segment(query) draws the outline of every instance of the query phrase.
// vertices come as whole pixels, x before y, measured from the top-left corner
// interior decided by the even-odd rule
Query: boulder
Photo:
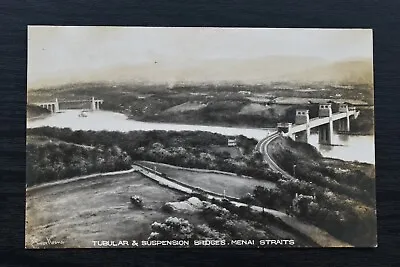
[[[186,200],[189,203],[196,208],[197,208],[199,209],[203,207],[203,202],[199,199],[196,197],[190,197],[190,198]]]
[[[192,197],[184,201],[178,202],[169,202],[165,203],[165,207],[169,210],[176,212],[189,213],[193,213],[197,212],[201,210],[203,206],[203,202],[199,200],[199,199],[195,197]]]

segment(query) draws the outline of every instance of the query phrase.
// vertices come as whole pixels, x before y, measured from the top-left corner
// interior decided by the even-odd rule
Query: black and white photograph
[[[84,248],[241,248],[378,247],[376,207],[373,47],[373,30],[367,29],[167,27],[50,26],[28,26],[26,165],[26,198],[25,249]]]

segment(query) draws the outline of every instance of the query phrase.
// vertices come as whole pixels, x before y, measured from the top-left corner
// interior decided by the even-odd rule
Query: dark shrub
[[[174,209],[169,205],[166,203],[162,206],[161,210],[164,212],[169,213],[173,213]]]
[[[142,198],[139,198],[141,197],[134,195],[136,196],[131,196],[130,198],[130,202],[135,206],[139,208],[143,208],[143,202]]]

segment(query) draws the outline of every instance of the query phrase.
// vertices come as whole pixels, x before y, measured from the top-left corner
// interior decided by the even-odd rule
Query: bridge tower
[[[59,112],[59,103],[57,98],[56,97],[54,105],[54,109],[53,112],[55,113]]]
[[[328,117],[329,119],[327,124],[322,124],[324,125],[319,126],[318,131],[319,129],[319,143],[322,144],[326,144],[330,145],[332,144],[333,132],[333,124],[332,111],[331,104],[320,104],[319,107],[319,111],[318,113],[320,118]]]
[[[350,119],[349,108],[347,104],[340,104],[339,108],[339,112],[342,113],[346,113],[346,117],[345,118],[338,121],[339,125],[339,131],[343,132],[347,132],[350,131]]]
[[[295,137],[296,141],[307,143],[309,143],[308,142],[310,135],[309,115],[309,110],[303,109],[298,109],[300,110],[296,110],[295,124],[298,125],[304,124],[306,125],[306,129],[305,130],[298,133],[297,134]]]
[[[92,97],[91,102],[91,110],[94,111],[96,110],[96,104],[95,99],[96,98]]]

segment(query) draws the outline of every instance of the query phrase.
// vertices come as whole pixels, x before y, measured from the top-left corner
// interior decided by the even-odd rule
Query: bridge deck
[[[92,102],[92,100],[88,99],[90,100],[64,100],[66,101],[62,100],[57,101],[60,103],[79,103]],[[93,101],[98,102],[102,102],[104,101],[100,99],[96,99]]]
[[[309,124],[310,128],[314,128],[322,125],[325,124],[329,123],[329,117],[325,117],[319,118],[320,117],[316,118],[310,119]],[[295,133],[303,131],[305,131],[307,126],[306,124],[301,124],[299,125],[293,125],[291,129],[291,133]],[[334,121],[342,119],[346,117],[347,115],[346,113],[342,112],[343,113],[338,113],[332,114],[332,121]],[[358,112],[356,111],[349,111],[349,116],[355,115]]]
[[[83,100],[58,100],[59,105],[60,104],[65,103],[88,103],[93,101],[91,100],[92,99],[86,100],[87,99]],[[35,105],[45,105],[50,104],[54,104],[58,103],[54,101],[52,102],[42,102],[32,103]],[[99,99],[95,99],[94,101],[97,102],[103,102],[103,100]]]
[[[34,105],[49,105],[53,104],[53,105],[57,103],[55,102],[39,102],[41,103],[37,102],[39,103],[31,103]],[[29,102],[28,104],[30,104]]]

